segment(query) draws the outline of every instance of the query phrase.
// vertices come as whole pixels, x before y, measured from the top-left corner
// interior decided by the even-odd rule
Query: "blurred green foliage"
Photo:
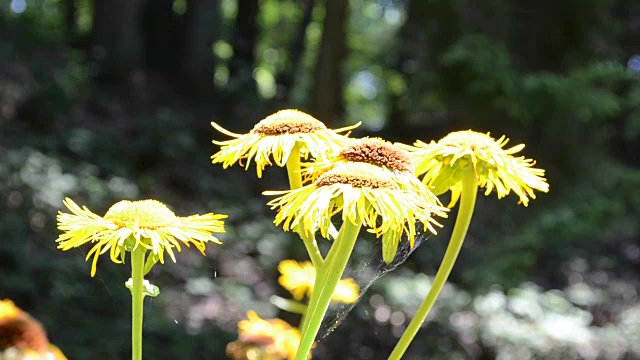
[[[191,80],[179,73],[186,65],[172,60],[168,75],[142,60],[131,73],[105,76],[100,47],[92,43],[101,0],[13,0],[0,4],[0,276],[0,298],[8,297],[43,321],[51,338],[72,359],[121,359],[129,356],[129,293],[123,285],[128,277],[127,267],[100,261],[97,278],[90,278],[83,251],[60,252],[55,249],[55,217],[66,195],[100,214],[119,199],[158,198],[179,214],[212,211],[230,214],[223,246],[211,246],[205,258],[183,251],[177,262],[154,269],[150,280],[161,288],[161,295],[146,304],[145,351],[150,359],[223,359],[225,345],[236,338],[236,323],[251,308],[265,318],[279,315],[294,323],[297,317],[280,313],[269,302],[270,295],[283,294],[277,285],[277,263],[284,258],[304,258],[304,248],[294,237],[275,228],[261,191],[286,187],[285,175],[273,168],[258,182],[253,171],[234,167],[225,171],[209,164],[212,138],[221,139],[208,125],[212,119],[237,132],[249,131],[249,126],[278,108],[308,106],[326,13],[324,1],[263,0],[242,2],[227,0],[214,1],[219,17],[215,34],[199,49],[212,59],[207,65],[213,89],[203,95],[185,92]],[[512,137],[512,144],[527,143],[524,153],[548,171],[551,193],[542,194],[525,209],[512,198],[480,197],[466,245],[429,325],[422,330],[406,358],[458,359],[633,359],[640,358],[638,304],[640,256],[638,216],[640,212],[640,64],[631,66],[640,46],[640,6],[634,1],[447,1],[351,0],[345,37],[349,52],[341,67],[342,83],[335,86],[345,105],[338,113],[341,123],[364,122],[354,136],[374,135],[405,142],[436,139],[450,131],[470,128]],[[447,219],[440,234],[423,242],[400,268],[369,285],[365,272],[376,271],[375,239],[359,240],[351,271],[371,287],[337,329],[319,342],[317,359],[385,359],[428,287],[441,259],[452,223]],[[186,53],[186,41],[170,41],[170,36],[201,34],[192,29],[212,25],[206,21],[187,26],[200,1],[153,2],[170,19],[163,24],[167,58]],[[238,61],[237,33],[244,34],[236,18],[248,3],[257,5],[253,69],[233,71]],[[242,71],[251,71],[252,85],[242,81]],[[122,4],[150,4],[151,0]],[[114,29],[123,18],[112,19]],[[151,17],[145,7],[139,13]]]

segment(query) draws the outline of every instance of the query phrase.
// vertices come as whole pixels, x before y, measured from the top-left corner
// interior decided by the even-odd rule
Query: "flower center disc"
[[[410,172],[414,171],[413,165],[408,154],[404,151],[385,141],[378,139],[367,138],[355,140],[349,145],[340,151],[340,156],[349,161],[369,163],[380,166],[384,166],[393,170]]]
[[[481,151],[485,150],[494,151],[502,151],[502,149],[495,140],[488,135],[471,131],[461,131],[457,132],[454,132],[448,135],[438,142],[439,144],[459,148],[466,148],[472,151]]]
[[[389,174],[386,173],[382,168],[366,163],[351,162],[339,165],[323,174],[315,181],[315,185],[319,187],[337,184],[345,184],[357,188],[368,188],[377,189],[381,188],[394,189],[398,189],[398,187]]]
[[[323,130],[327,128],[322,122],[305,113],[295,110],[283,110],[271,115],[257,123],[251,131],[253,133],[261,135],[277,135],[303,133],[310,133],[319,130]]]
[[[109,220],[121,227],[126,227],[130,228],[135,227],[147,229],[154,229],[171,225],[175,222],[176,218],[175,214],[160,202],[155,200],[129,201],[124,200],[114,204],[105,214],[104,219]]]

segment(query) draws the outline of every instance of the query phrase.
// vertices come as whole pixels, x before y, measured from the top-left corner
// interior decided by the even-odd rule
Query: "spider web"
[[[398,249],[394,259],[391,263],[386,264],[382,257],[382,242],[378,241],[373,245],[369,251],[358,264],[354,271],[354,279],[360,286],[361,291],[358,300],[351,304],[347,304],[341,303],[333,305],[323,320],[320,329],[316,338],[317,341],[323,340],[333,332],[344,320],[350,312],[361,299],[374,282],[404,263],[408,258],[423,242],[429,238],[430,233],[424,231],[421,225],[417,225],[414,247],[410,247],[408,239],[404,238],[399,243]]]

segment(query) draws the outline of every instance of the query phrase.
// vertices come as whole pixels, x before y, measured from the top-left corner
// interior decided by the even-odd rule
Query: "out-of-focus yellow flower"
[[[0,300],[0,360],[68,360],[57,347],[49,343],[46,333],[41,324],[27,313],[18,308],[11,300]]]
[[[302,262],[298,262],[294,260],[282,260],[278,267],[281,274],[279,278],[279,283],[292,294],[295,300],[300,301],[306,295],[311,297],[316,278],[316,272],[311,262],[307,261]],[[346,278],[339,281],[332,297],[332,301],[350,304],[354,303],[358,300],[360,291],[359,285],[351,278]]]
[[[281,286],[290,292],[295,300],[301,301],[306,294],[310,295],[315,282],[316,272],[311,262],[298,262],[294,260],[284,260],[279,263],[278,269],[281,274],[278,280]]]
[[[360,124],[333,130],[327,128],[322,122],[307,114],[293,109],[279,111],[258,122],[248,134],[235,134],[223,128],[214,122],[211,123],[214,128],[224,134],[234,138],[226,141],[213,141],[214,144],[221,146],[220,150],[212,156],[212,163],[222,163],[224,168],[246,159],[245,169],[249,168],[251,161],[255,159],[257,175],[260,179],[265,166],[272,165],[271,156],[277,166],[284,167],[294,147],[298,144],[301,157],[306,159],[310,156],[316,159],[324,159],[328,153],[342,146],[349,138],[339,133],[349,131]]]
[[[408,150],[416,166],[416,175],[423,176],[423,180],[437,196],[451,189],[452,199],[449,207],[454,206],[461,193],[461,180],[464,169],[468,166],[472,166],[476,175],[479,186],[486,189],[484,195],[489,195],[495,188],[498,198],[502,198],[512,191],[520,197],[520,204],[528,205],[529,197],[535,199],[534,189],[544,192],[548,192],[548,185],[544,176],[545,170],[533,168],[535,161],[521,157],[512,156],[524,148],[524,143],[508,149],[503,149],[509,140],[504,136],[496,140],[489,135],[468,130],[451,133],[437,142],[425,143],[418,140],[413,146],[399,145]]]
[[[336,302],[348,304],[353,304],[358,300],[360,292],[360,288],[353,278],[347,278],[339,281],[339,282],[332,296],[332,302]]]
[[[57,217],[59,229],[64,232],[56,240],[59,244],[58,248],[66,251],[90,242],[95,244],[86,257],[94,256],[91,275],[95,275],[97,258],[108,251],[113,262],[121,264],[125,252],[141,246],[152,251],[163,264],[165,249],[175,263],[174,248],[181,252],[180,241],[187,246],[193,245],[204,254],[205,246],[207,242],[221,243],[212,233],[221,233],[225,232],[223,220],[227,215],[209,213],[202,215],[194,215],[186,217],[178,217],[164,204],[155,200],[129,201],[121,201],[113,205],[102,218],[85,207],[80,208],[77,204],[67,197],[63,202],[72,214],[59,212]]]
[[[396,183],[391,172],[378,166],[366,163],[349,162],[336,166],[332,169],[323,173],[312,183],[296,190],[265,192],[266,195],[282,195],[268,203],[274,209],[279,209],[274,222],[278,225],[282,223],[286,232],[300,225],[308,235],[319,229],[325,238],[331,225],[331,217],[342,211],[342,220],[355,224],[361,221],[372,232],[383,239],[383,256],[387,262],[391,261],[403,232],[407,235],[413,248],[416,231],[416,222],[421,222],[431,233],[436,233],[434,226],[440,226],[432,215],[445,217],[447,209],[416,195],[414,191],[401,189]]]
[[[228,356],[235,360],[293,360],[300,342],[300,334],[298,329],[294,328],[284,321],[280,319],[270,319],[266,320],[261,318],[252,310],[247,313],[248,320],[241,320],[238,324],[238,328],[239,336],[238,340],[227,345],[226,351]]]

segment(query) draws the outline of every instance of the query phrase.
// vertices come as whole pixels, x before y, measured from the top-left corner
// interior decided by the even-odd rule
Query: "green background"
[[[261,191],[287,188],[285,171],[270,167],[259,182],[254,171],[210,165],[211,140],[226,138],[209,127],[212,120],[237,133],[248,132],[255,122],[281,108],[300,108],[334,127],[363,121],[353,136],[377,136],[407,143],[437,139],[451,131],[468,129],[511,137],[510,145],[527,144],[522,154],[546,170],[551,189],[523,208],[514,195],[498,201],[496,195],[480,196],[466,243],[450,280],[429,321],[407,353],[406,359],[640,359],[639,248],[640,164],[640,3],[635,0],[554,1],[458,0],[300,0],[4,0],[0,7],[0,298],[10,298],[43,322],[52,340],[72,359],[125,359],[129,357],[130,297],[124,285],[130,270],[101,258],[95,279],[83,259],[89,247],[66,252],[56,250],[56,216],[66,195],[101,215],[119,199],[159,199],[180,215],[209,212],[230,214],[222,246],[208,245],[206,258],[189,248],[178,256],[178,263],[155,267],[149,278],[163,293],[145,302],[145,359],[222,359],[226,343],[236,339],[236,323],[252,308],[263,317],[280,316],[295,325],[296,316],[279,312],[268,300],[273,295],[287,296],[277,284],[277,262],[286,258],[304,259],[304,247],[293,235],[275,227]],[[369,289],[336,330],[321,341],[314,354],[317,359],[385,359],[427,290],[443,255],[453,215],[439,234],[424,240],[403,265],[372,282],[383,273],[377,240],[364,235],[348,270]]]

